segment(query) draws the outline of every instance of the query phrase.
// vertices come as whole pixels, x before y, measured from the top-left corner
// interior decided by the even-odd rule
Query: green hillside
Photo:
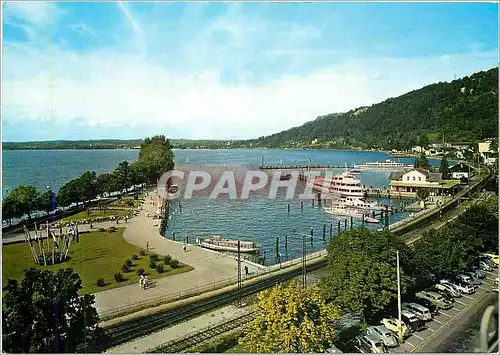
[[[402,149],[410,148],[421,141],[440,142],[444,133],[446,141],[472,141],[498,137],[498,67],[449,82],[442,82],[426,86],[395,98],[391,98],[368,107],[360,107],[345,113],[339,113],[322,116],[299,127],[250,141],[252,146],[279,147],[307,147],[332,148],[361,147],[365,148]],[[317,143],[311,144],[317,138]]]

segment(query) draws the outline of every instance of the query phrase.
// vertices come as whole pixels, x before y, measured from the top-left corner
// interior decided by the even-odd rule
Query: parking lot
[[[404,343],[395,348],[389,349],[389,352],[394,353],[398,353],[419,352],[418,348],[430,338],[438,334],[432,334],[438,332],[443,328],[454,322],[456,318],[464,312],[480,297],[487,292],[492,292],[491,288],[494,283],[494,279],[498,277],[498,271],[497,270],[490,272],[486,272],[486,278],[482,279],[483,284],[479,286],[474,294],[470,295],[463,295],[459,298],[456,298],[452,308],[447,310],[439,310],[439,314],[435,315],[433,320],[426,323],[428,328],[422,331],[414,333],[406,339]]]

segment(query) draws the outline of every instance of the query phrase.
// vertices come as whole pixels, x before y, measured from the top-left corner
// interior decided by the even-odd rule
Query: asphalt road
[[[498,270],[491,272],[486,272],[487,276],[483,280],[483,284],[479,286],[474,294],[468,295],[464,294],[461,298],[456,298],[452,308],[447,310],[440,310],[438,315],[435,315],[432,321],[427,322],[427,329],[412,334],[404,343],[397,347],[390,349],[391,353],[433,352],[441,343],[464,323],[464,317],[468,317],[474,314],[474,312],[483,312],[484,308],[484,301],[490,299],[489,295],[493,295],[491,288],[496,277],[498,277]]]

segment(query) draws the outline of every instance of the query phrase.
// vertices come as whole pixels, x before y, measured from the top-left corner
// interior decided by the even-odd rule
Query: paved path
[[[183,263],[193,266],[195,269],[189,272],[155,279],[156,286],[145,290],[134,284],[108,290],[96,293],[96,308],[100,314],[122,307],[126,307],[143,302],[148,301],[171,294],[183,292],[199,287],[207,287],[227,280],[231,278],[237,279],[237,261],[229,256],[192,245],[188,245],[187,251],[183,251],[183,243],[171,241],[160,236],[157,225],[160,220],[145,216],[148,210],[152,216],[156,211],[156,204],[150,205],[151,193],[146,199],[142,209],[138,216],[134,217],[127,223],[123,238],[130,243],[145,249],[148,242],[150,250],[160,255],[169,255]],[[263,270],[254,264],[243,261],[244,265],[248,266],[251,275]]]

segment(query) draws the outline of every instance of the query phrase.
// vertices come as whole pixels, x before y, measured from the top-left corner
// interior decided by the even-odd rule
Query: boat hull
[[[201,241],[203,242],[199,242],[199,246],[216,251],[223,251],[238,252],[238,248],[237,247],[223,246],[216,245],[208,243]],[[260,249],[256,248],[240,248],[240,253],[251,253],[256,252]]]

